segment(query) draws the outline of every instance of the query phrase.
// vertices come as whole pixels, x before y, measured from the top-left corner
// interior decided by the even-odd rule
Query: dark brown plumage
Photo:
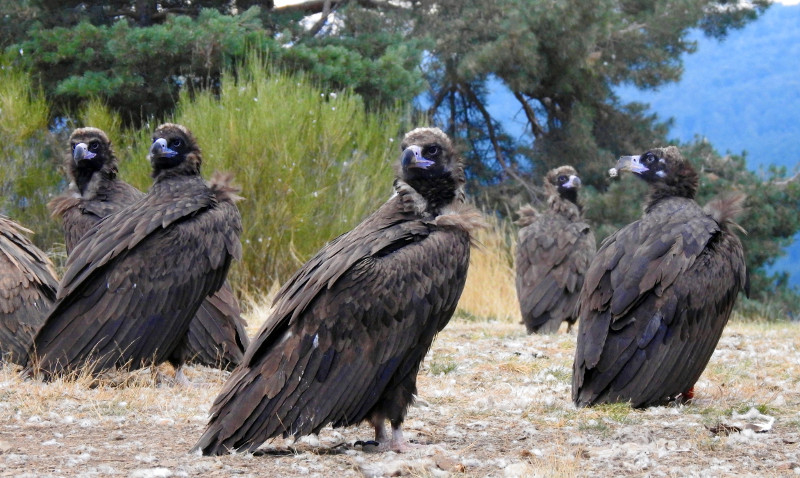
[[[694,200],[698,179],[696,172],[675,147],[650,150],[641,156],[621,157],[617,167],[621,170],[629,170],[649,183],[651,191],[642,218],[617,231],[603,242],[587,273],[579,304],[579,331],[574,367],[572,397],[577,406],[586,406],[608,402],[630,402],[633,407],[644,407],[663,403],[690,391],[706,366],[726,324],[739,291],[747,282],[742,244],[732,230],[732,216],[736,207],[718,207],[716,219],[703,211]]]
[[[528,333],[555,333],[564,320],[571,326],[576,320],[576,304],[585,273],[596,250],[595,238],[589,225],[582,220],[580,207],[577,202],[577,193],[581,183],[576,171],[569,165],[550,170],[545,179],[548,209],[539,215],[529,206],[520,210],[520,228],[516,254],[516,288],[523,320]]]
[[[109,139],[103,130],[87,127],[74,130],[69,139],[71,153],[64,164],[69,184],[68,190],[47,204],[54,216],[61,219],[64,232],[66,249],[69,255],[81,238],[105,217],[140,200],[145,194],[117,177],[118,171],[118,162]],[[188,363],[231,369],[238,365],[249,342],[237,300],[227,280],[221,289],[203,302],[191,324],[186,338],[175,352],[171,362],[177,366]]]
[[[139,201],[105,218],[76,246],[67,263],[67,270],[59,286],[58,299],[35,339],[33,352],[43,373],[49,375],[87,366],[96,372],[116,366],[134,368],[171,359],[181,341],[185,338],[192,318],[203,300],[222,286],[232,258],[240,258],[240,216],[229,191],[221,187],[209,187],[200,176],[201,155],[192,135],[182,125],[166,124],[156,128],[149,157],[153,168],[154,183],[149,193]]]
[[[15,363],[24,364],[27,359],[27,352],[37,331],[55,299],[58,281],[52,264],[48,257],[31,242],[23,233],[32,233],[8,218],[0,214],[0,363],[6,360]]]
[[[406,446],[400,426],[416,391],[416,378],[419,367],[434,338],[451,318],[465,282],[469,258],[470,230],[480,222],[480,215],[463,203],[464,166],[446,135],[436,128],[419,128],[407,133],[402,143],[401,170],[395,184],[395,195],[359,225],[326,245],[283,286],[276,298],[272,313],[247,351],[243,362],[232,374],[212,407],[210,423],[195,448],[208,455],[225,454],[230,450],[253,451],[269,438],[280,436],[299,436],[317,432],[329,423],[335,427],[355,425],[364,420],[370,420],[381,447],[402,451]],[[384,429],[386,418],[392,423],[391,438]]]

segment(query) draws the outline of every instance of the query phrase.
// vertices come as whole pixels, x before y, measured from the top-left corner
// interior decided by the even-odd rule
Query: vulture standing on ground
[[[39,367],[46,376],[87,366],[95,373],[115,366],[135,368],[168,360],[177,366],[176,354],[185,338],[192,318],[204,299],[223,285],[231,260],[241,256],[240,232],[241,221],[232,190],[224,185],[207,185],[200,175],[201,158],[200,151],[189,131],[181,125],[163,124],[156,129],[149,155],[154,182],[150,192],[137,202],[105,218],[74,249],[67,262],[67,270],[59,286],[58,299],[35,339],[32,353],[36,354]]]
[[[418,128],[406,134],[401,145],[400,172],[394,184],[396,194],[358,226],[327,244],[281,288],[273,305],[273,311],[248,349],[242,363],[233,373],[212,406],[210,422],[195,448],[208,456],[257,449],[266,439],[317,433],[330,422],[334,427],[351,426],[368,419],[375,429],[375,437],[381,449],[406,450],[401,426],[416,389],[416,378],[419,367],[435,336],[450,320],[465,283],[469,259],[470,231],[481,224],[480,214],[464,203],[463,187],[465,180],[463,165],[446,134],[436,128]],[[385,430],[385,419],[391,422],[391,436]]]
[[[0,363],[6,360],[24,365],[35,334],[46,316],[55,298],[58,282],[50,259],[23,234],[32,232],[0,214]]]
[[[589,225],[581,220],[581,208],[577,202],[577,195],[581,182],[572,166],[562,166],[550,171],[545,178],[548,210],[540,215],[530,206],[521,209],[518,224],[524,227],[520,228],[516,254],[516,288],[523,320],[528,333],[553,333],[558,331],[562,321],[566,321],[570,328],[576,319],[575,307],[585,274],[596,249],[595,238]]]
[[[649,151],[641,155],[621,157],[616,169],[631,171],[650,185],[650,196],[642,201],[645,206],[642,218],[626,226],[604,240],[587,273],[579,303],[579,330],[573,374],[572,397],[578,407],[610,402],[629,402],[635,407],[658,405],[673,399],[692,398],[693,387],[707,364],[727,322],[740,289],[746,286],[746,270],[741,242],[731,230],[737,226],[731,221],[740,210],[745,196],[739,195],[720,201],[712,207],[714,214],[708,214],[693,200],[698,184],[698,174],[674,146]]]
[[[103,218],[143,198],[145,194],[118,178],[117,160],[107,135],[100,129],[88,127],[76,129],[69,138],[71,153],[64,165],[70,185],[65,193],[53,199],[48,205],[54,217],[61,217],[67,252],[71,253],[82,237]],[[229,370],[238,365],[249,342],[237,300],[227,280],[222,288],[203,302],[192,321],[186,338],[176,352],[175,364],[195,363]],[[185,380],[179,368],[177,374],[179,380]]]

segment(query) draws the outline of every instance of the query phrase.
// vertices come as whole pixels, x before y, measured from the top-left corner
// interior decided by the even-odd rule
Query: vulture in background
[[[7,360],[14,363],[23,364],[27,361],[27,353],[33,341],[34,335],[45,318],[56,296],[58,282],[51,260],[23,234],[32,232],[4,216],[0,215],[0,363]]]
[[[194,449],[210,456],[257,449],[266,439],[317,433],[329,423],[334,427],[353,426],[367,419],[374,428],[380,450],[405,451],[408,447],[400,428],[415,393],[418,369],[435,336],[450,320],[466,281],[472,229],[482,224],[479,213],[464,203],[465,176],[462,162],[448,137],[438,128],[417,128],[404,135],[399,171],[394,183],[395,195],[357,226],[326,245],[279,290],[271,314],[247,350],[243,362],[228,379],[212,407],[210,422]],[[386,418],[391,422],[391,435],[384,426]]]
[[[46,376],[72,371],[86,366],[93,374],[113,367],[135,368],[168,361],[179,367],[180,345],[185,341],[190,323],[204,299],[222,287],[232,259],[241,257],[241,220],[231,188],[219,184],[207,185],[200,176],[201,156],[199,148],[190,132],[181,125],[163,124],[156,129],[149,155],[154,181],[150,192],[140,200],[103,219],[75,247],[68,259],[66,272],[59,286],[57,301],[35,338],[31,353],[35,355],[35,365]]]
[[[636,408],[662,404],[674,399],[686,400],[692,397],[693,387],[707,364],[727,322],[740,289],[746,288],[746,270],[741,242],[733,232],[735,215],[739,213],[745,196],[740,195],[715,202],[706,213],[694,200],[699,176],[675,146],[651,150],[639,156],[620,157],[616,170],[629,170],[650,184],[650,197],[643,198],[644,214],[640,219],[624,227],[603,241],[588,270],[579,301],[579,328],[572,383],[572,398],[577,406],[589,406],[600,403],[627,402]]]
[[[520,228],[516,254],[516,288],[523,320],[528,333],[556,333],[564,320],[570,328],[576,319],[575,308],[586,270],[596,250],[595,239],[590,227],[581,217],[581,209],[577,201],[577,194],[582,182],[572,166],[562,166],[550,171],[545,178],[548,210],[539,215],[530,205],[520,210],[518,224],[524,227]]]
[[[71,153],[65,160],[65,170],[70,183],[67,192],[53,199],[48,205],[53,215],[61,219],[67,251],[70,255],[82,237],[105,217],[143,198],[145,194],[118,178],[118,162],[109,139],[103,130],[87,127],[74,130],[69,139]],[[186,338],[176,352],[175,364],[194,363],[231,370],[238,365],[249,342],[245,330],[246,324],[242,318],[238,302],[227,280],[221,289],[203,302],[191,323]],[[175,375],[180,382],[187,382],[179,367]]]

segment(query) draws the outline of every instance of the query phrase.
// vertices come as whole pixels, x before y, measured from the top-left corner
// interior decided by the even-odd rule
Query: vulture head
[[[577,193],[582,184],[578,176],[576,171],[573,167],[564,165],[551,170],[548,173],[545,180],[545,187],[548,197],[558,196],[573,203],[577,204]]]
[[[190,131],[184,126],[170,123],[166,123],[157,127],[152,137],[153,142],[148,155],[153,170],[152,174],[154,178],[158,176],[163,172],[172,175],[199,175],[202,159],[200,149]]]
[[[117,171],[117,161],[109,139],[103,131],[97,128],[87,127],[75,129],[68,139],[71,150],[71,157],[67,159],[67,173],[70,179],[79,189],[82,195],[95,173],[99,172],[110,178],[116,177]]]
[[[670,147],[652,149],[638,156],[621,156],[615,168],[620,171],[630,171],[645,180],[652,187],[651,201],[659,198],[675,196],[693,199],[698,186],[698,175],[688,160],[684,159],[677,147],[669,146]]]
[[[438,128],[416,128],[406,134],[401,143],[401,153],[399,178],[413,188],[426,199],[431,206],[435,208],[448,204],[453,200],[466,181],[463,163],[448,136]]]

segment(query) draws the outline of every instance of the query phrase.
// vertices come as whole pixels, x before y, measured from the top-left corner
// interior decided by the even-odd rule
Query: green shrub
[[[399,154],[397,139],[404,128],[402,110],[397,109],[375,114],[367,113],[360,97],[349,93],[320,91],[301,77],[267,72],[261,61],[251,59],[247,66],[239,70],[238,80],[230,75],[223,76],[218,97],[210,93],[201,93],[191,99],[185,94],[180,99],[174,121],[188,126],[197,137],[204,152],[204,176],[209,177],[213,170],[233,172],[245,199],[239,205],[243,218],[244,259],[238,267],[238,279],[247,287],[265,288],[274,280],[284,280],[327,241],[350,229],[390,196],[393,164]]]
[[[59,188],[59,176],[56,166],[60,158],[55,137],[47,131],[49,108],[41,92],[32,87],[29,75],[9,66],[0,65],[0,156],[0,213],[4,214],[37,233],[32,239],[43,249],[48,250],[54,241],[60,238],[60,232],[49,218],[46,203]]]

